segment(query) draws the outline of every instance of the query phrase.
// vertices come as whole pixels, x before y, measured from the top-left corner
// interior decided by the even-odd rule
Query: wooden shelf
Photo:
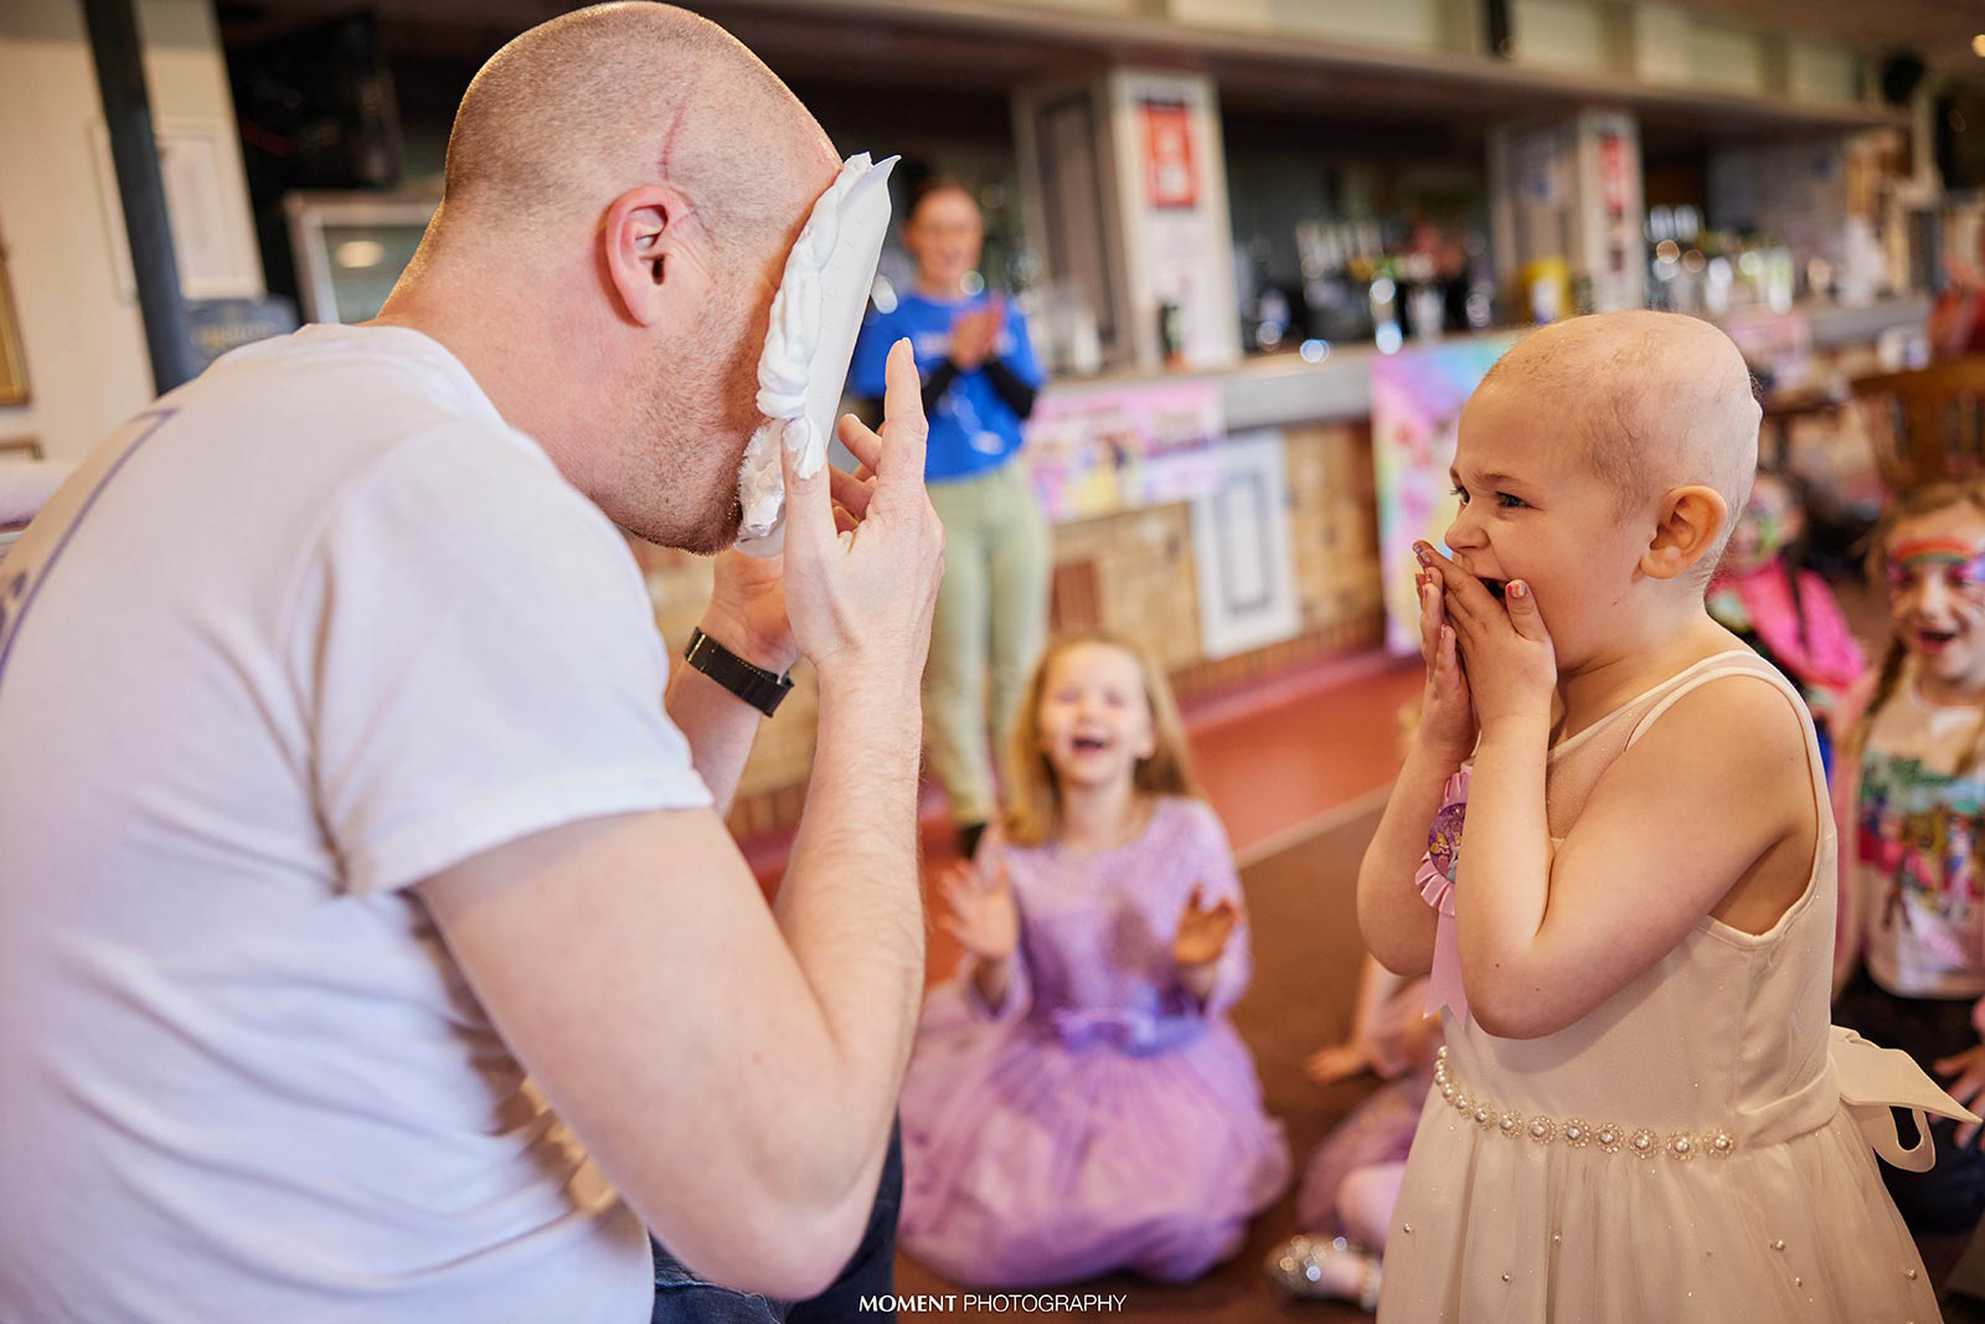
[[[1484,56],[1355,44],[1317,37],[1227,29],[1168,19],[1015,7],[979,0],[709,0],[700,7],[784,72],[811,77],[848,76],[850,69],[877,83],[988,86],[1072,76],[1122,62],[1203,70],[1217,77],[1223,105],[1319,109],[1381,118],[1394,114],[1420,119],[1544,116],[1593,105],[1628,109],[1653,124],[1713,130],[1726,137],[1850,131],[1907,124],[1906,114],[1867,104],[1814,102],[1697,87],[1651,84],[1620,76],[1558,70]]]

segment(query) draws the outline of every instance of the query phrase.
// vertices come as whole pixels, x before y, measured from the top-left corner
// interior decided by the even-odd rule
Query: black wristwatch
[[[698,628],[693,631],[684,655],[687,664],[707,676],[768,717],[772,715],[792,688],[791,678],[748,663]]]

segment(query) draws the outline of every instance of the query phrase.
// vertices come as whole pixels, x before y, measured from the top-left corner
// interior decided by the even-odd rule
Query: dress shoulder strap
[[[1805,712],[1805,699],[1775,666],[1755,654],[1747,651],[1722,654],[1708,660],[1717,664],[1682,673],[1673,686],[1639,718],[1625,742],[1630,749],[1654,722],[1688,694],[1716,680],[1733,675],[1752,677],[1770,684],[1784,695],[1797,711]]]
[[[1648,689],[1560,744],[1548,763],[1546,777],[1547,815],[1551,836],[1561,838],[1568,835],[1593,791],[1612,764],[1646,732],[1650,725],[1687,694],[1712,681],[1731,675],[1753,676],[1777,685],[1796,706],[1803,702],[1770,664],[1748,649],[1733,649],[1702,659]],[[1813,754],[1813,768],[1818,766],[1816,750]]]

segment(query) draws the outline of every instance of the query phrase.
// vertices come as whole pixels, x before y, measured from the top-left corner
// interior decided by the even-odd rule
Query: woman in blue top
[[[1047,525],[1016,455],[1022,444],[1022,426],[1043,383],[1020,311],[995,296],[966,294],[966,279],[978,268],[984,239],[981,213],[969,190],[952,180],[933,180],[914,196],[904,224],[903,239],[918,267],[917,283],[890,312],[874,312],[862,330],[852,362],[850,388],[857,396],[882,397],[887,350],[905,335],[913,342],[930,427],[926,476],[931,498],[947,532],[946,571],[938,600],[925,682],[926,739],[934,769],[946,789],[967,859],[997,808],[987,730],[1007,732],[1030,671],[1045,641],[1051,553]]]

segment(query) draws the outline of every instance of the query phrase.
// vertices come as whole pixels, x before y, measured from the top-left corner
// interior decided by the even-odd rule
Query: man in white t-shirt
[[[755,423],[754,369],[785,254],[839,158],[800,103],[744,49],[704,19],[649,4],[579,11],[525,34],[490,61],[465,97],[450,144],[445,203],[380,319],[361,328],[316,327],[236,352],[132,421],[96,451],[14,549],[0,578],[0,1321],[636,1323],[654,1302],[646,1226],[699,1273],[752,1292],[803,1298],[833,1278],[858,1242],[875,1193],[921,990],[923,935],[913,841],[919,687],[943,538],[921,486],[923,424],[907,348],[898,352],[882,434],[842,427],[869,473],[793,479],[784,565],[724,555],[703,630],[744,661],[780,673],[804,654],[820,678],[819,741],[805,815],[776,905],[768,908],[722,822],[759,715],[717,678],[667,662],[620,526],[665,544],[712,552],[735,534],[737,466]]]

